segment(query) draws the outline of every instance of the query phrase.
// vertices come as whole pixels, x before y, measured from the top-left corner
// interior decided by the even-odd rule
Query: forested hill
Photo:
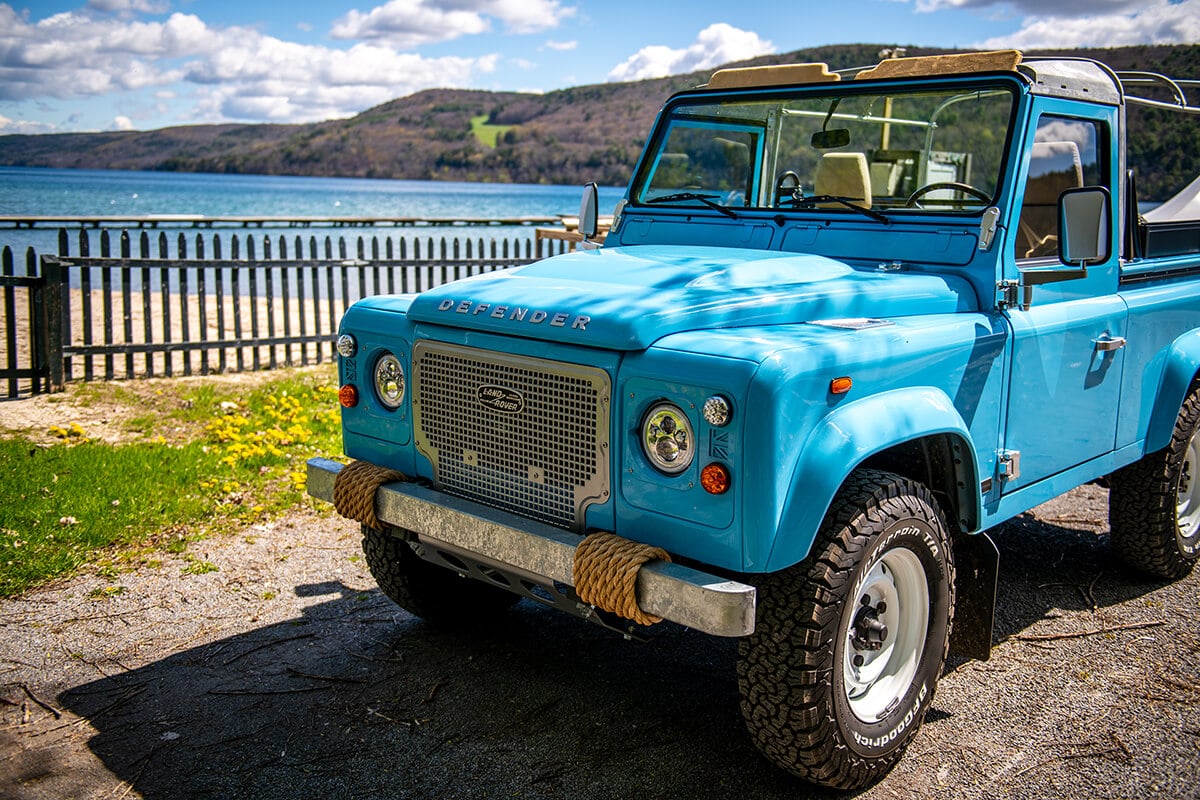
[[[606,185],[624,185],[660,106],[671,93],[706,82],[713,70],[659,79],[583,86],[541,94],[439,89],[425,91],[380,105],[348,119],[301,125],[237,124],[173,127],[154,131],[0,136],[0,165],[241,173],[570,184],[593,180]],[[1200,119],[1166,112],[1138,112],[1131,121],[1130,153],[1143,198],[1173,187],[1178,189],[1200,171]],[[1096,58],[1119,70],[1158,70],[1174,77],[1200,78],[1200,44],[1069,51],[1060,54]],[[878,62],[881,45],[839,45],[753,59],[737,66],[824,60],[835,70]],[[908,56],[950,52],[941,49],[909,47]]]

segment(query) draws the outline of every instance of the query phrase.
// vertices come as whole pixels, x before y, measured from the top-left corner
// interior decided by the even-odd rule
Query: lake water
[[[0,216],[204,215],[209,216],[490,218],[577,215],[583,187],[574,186],[245,175],[234,175],[0,167]],[[16,254],[33,245],[39,253],[56,253],[57,230],[52,228],[18,229],[0,229],[0,246],[10,245]],[[419,233],[489,238],[532,232],[527,228],[498,228],[490,226],[444,230],[421,228]],[[405,235],[414,230],[390,227],[375,229],[308,229],[303,236],[344,236],[350,239],[363,235]],[[624,192],[622,187],[600,188],[600,213],[610,213]],[[92,253],[98,252],[98,234],[92,234]],[[71,233],[74,253],[77,232]],[[285,229],[291,236],[301,231]]]

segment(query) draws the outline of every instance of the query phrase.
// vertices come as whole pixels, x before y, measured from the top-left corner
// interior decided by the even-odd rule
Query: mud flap
[[[953,626],[949,646],[949,654],[986,661],[990,657],[997,590],[999,553],[994,543],[987,534],[981,533],[956,537],[953,548],[956,572],[955,592],[956,598]]]

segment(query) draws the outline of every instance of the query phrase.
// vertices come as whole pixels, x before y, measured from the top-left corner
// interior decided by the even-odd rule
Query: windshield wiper
[[[719,195],[713,194],[707,194],[692,192],[680,192],[656,197],[643,201],[648,204],[687,201],[698,201],[732,219],[738,219],[738,215],[730,209],[711,200]]]
[[[835,203],[860,213],[886,225],[891,225],[891,219],[883,214],[853,202],[854,198],[831,195],[811,195],[809,196],[796,196],[782,200],[781,205],[785,204],[794,207],[811,207],[819,203]]]

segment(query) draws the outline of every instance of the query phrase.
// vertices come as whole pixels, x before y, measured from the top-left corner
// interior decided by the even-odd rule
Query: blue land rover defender
[[[871,68],[836,73],[817,63],[725,70],[665,103],[602,245],[597,239],[594,187],[584,193],[581,249],[516,269],[471,278],[418,294],[360,300],[345,314],[338,343],[346,466],[319,458],[309,462],[310,493],[365,496],[364,549],[383,591],[414,615],[450,621],[501,612],[523,595],[630,635],[659,618],[740,641],[737,674],[745,722],[757,747],[778,766],[815,783],[850,789],[876,782],[899,759],[930,705],[947,652],[988,657],[999,556],[984,531],[1076,486],[1103,478],[1111,489],[1111,545],[1130,567],[1170,579],[1190,572],[1200,549],[1200,179],[1152,211],[1139,212],[1134,176],[1125,163],[1126,112],[1135,103],[1197,114],[1186,93],[1200,82],[1114,71],[1092,60],[1030,58],[1008,51],[886,60]]]

